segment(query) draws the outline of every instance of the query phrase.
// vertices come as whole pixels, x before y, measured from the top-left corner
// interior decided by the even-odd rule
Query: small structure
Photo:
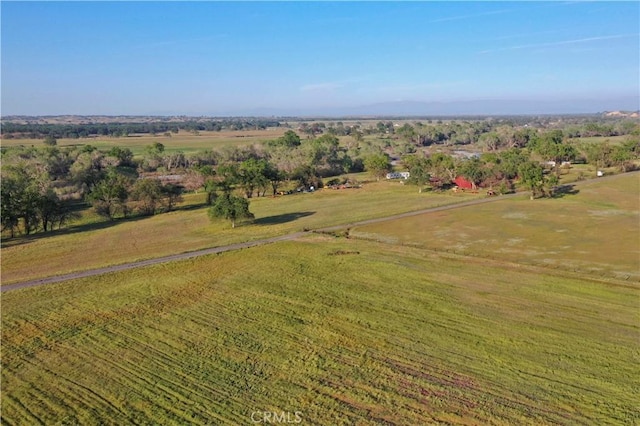
[[[457,178],[452,181],[457,185],[457,187],[464,190],[465,189],[476,189],[476,185],[472,182],[466,179],[462,176],[458,176]]]
[[[468,159],[480,158],[480,154],[478,153],[462,150],[455,150],[452,155],[454,158],[465,159],[470,160]]]
[[[392,173],[387,173],[386,178],[387,179],[403,179],[405,180],[409,178],[410,176],[410,172],[390,172]]]

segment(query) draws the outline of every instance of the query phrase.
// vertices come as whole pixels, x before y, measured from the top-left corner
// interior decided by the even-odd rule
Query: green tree
[[[258,196],[260,192],[259,189],[264,188],[268,185],[268,178],[266,177],[267,171],[267,162],[263,159],[258,160],[254,158],[243,161],[239,166],[237,176],[239,185],[243,188],[246,198],[252,198],[254,191],[258,188]]]
[[[276,166],[268,162],[266,168],[263,170],[264,176],[269,182],[272,188],[272,194],[274,197],[277,193],[278,188],[282,182],[286,179],[286,175],[283,171],[279,170]]]
[[[308,162],[311,166],[315,167],[319,174],[323,176],[334,176],[344,172],[344,153],[339,146],[339,139],[333,135],[329,134],[325,134],[310,142],[304,147],[308,158]]]
[[[385,177],[388,172],[391,171],[391,164],[390,159],[388,155],[384,153],[379,153],[368,156],[364,160],[365,170],[371,173],[378,180],[383,177]]]
[[[223,218],[231,221],[232,228],[235,228],[236,220],[249,219],[253,219],[254,215],[249,210],[249,201],[246,199],[241,197],[237,197],[227,193],[217,197],[214,203],[209,210],[209,217],[213,220],[217,218]]]
[[[520,166],[528,161],[528,156],[524,150],[515,148],[511,148],[498,154],[498,169],[505,179],[514,179],[518,174],[518,170]]]
[[[167,211],[171,211],[175,206],[178,202],[182,201],[182,194],[184,189],[181,185],[171,184],[170,183],[162,186],[162,193],[164,197],[166,208]]]
[[[41,228],[44,232],[52,230],[56,224],[59,228],[71,215],[67,205],[61,200],[53,189],[47,173],[39,170],[44,165],[38,162],[32,163],[21,162],[13,165],[8,165],[3,168],[1,191],[1,203],[2,229],[9,231],[12,237],[20,231],[20,225],[26,235]]]
[[[544,194],[544,186],[545,184],[543,167],[540,165],[531,161],[527,161],[519,166],[518,171],[518,175],[521,183],[532,192],[531,199],[533,199]]]
[[[210,206],[214,204],[218,196],[217,189],[218,189],[217,182],[212,179],[207,179],[204,185],[206,196],[206,205]]]
[[[91,187],[97,183],[103,176],[103,156],[98,150],[91,152],[84,151],[79,154],[70,168],[70,178],[77,186],[82,194],[87,193]]]
[[[583,150],[586,157],[588,163],[594,165],[598,169],[604,167],[608,167],[612,165],[612,158],[611,158],[613,149],[609,142],[607,141],[601,143],[592,143],[584,146]]]
[[[33,169],[39,165],[36,165],[20,162],[19,164],[6,166],[3,170],[2,183],[2,192],[3,204],[6,199],[8,204],[3,206],[3,228],[6,227],[13,234],[21,224],[25,234],[29,235],[33,231],[37,229],[39,225],[39,210],[41,194],[47,191],[49,185],[47,179],[46,173],[39,173]],[[7,213],[6,223],[4,216]]]
[[[301,140],[298,134],[291,130],[287,130],[283,136],[277,139],[278,144],[283,145],[287,147],[292,148],[300,146]]]
[[[291,175],[292,179],[297,180],[300,184],[302,186],[306,188],[313,186],[316,188],[322,188],[322,179],[319,175],[316,169],[310,165],[306,164],[298,167],[293,171]]]
[[[93,188],[87,197],[87,199],[92,205],[95,211],[100,215],[112,220],[119,214],[126,216],[128,212],[126,202],[129,195],[129,189],[132,184],[131,180],[125,176],[116,172],[113,168],[107,172],[106,177],[97,183]]]
[[[7,176],[2,178],[0,182],[1,186],[0,198],[0,215],[3,231],[7,230],[10,232],[10,236],[13,238],[18,230],[21,214],[21,201],[23,188],[20,187],[20,183],[15,179]]]
[[[140,166],[142,170],[152,172],[157,170],[164,163],[163,154],[165,150],[165,146],[159,142],[154,142],[154,143],[145,147],[145,153],[142,160]]]
[[[57,144],[57,139],[52,135],[47,135],[44,140],[44,144],[48,146],[56,146]]]
[[[108,156],[116,158],[118,166],[122,166],[129,167],[134,166],[133,157],[133,152],[128,148],[122,148],[115,146],[108,152]]]
[[[488,151],[497,151],[501,146],[501,139],[497,132],[489,132],[483,134],[479,136],[478,143],[480,144]]]
[[[145,151],[150,154],[153,155],[157,155],[161,154],[165,151],[165,147],[162,143],[158,142],[154,142],[154,143],[150,145],[145,147]]]
[[[60,228],[70,216],[70,211],[64,203],[51,188],[46,191],[46,192],[38,197],[37,208],[38,215],[43,231],[46,232],[53,229],[56,223]]]
[[[474,158],[468,160],[462,161],[458,169],[459,173],[464,177],[470,181],[474,186],[474,187],[478,185],[487,177],[488,173],[484,163],[478,158],[474,157]]]
[[[439,187],[450,184],[456,176],[456,167],[454,159],[451,155],[440,153],[434,153],[429,158],[430,172],[431,176],[437,179],[436,185]]]
[[[418,192],[421,193],[424,186],[429,182],[430,176],[429,171],[431,167],[431,163],[428,158],[415,156],[411,156],[404,159],[405,164],[409,170],[410,176],[407,182],[411,184],[417,185],[419,189]]]
[[[135,202],[137,211],[143,215],[154,215],[160,206],[164,197],[163,191],[161,183],[156,179],[146,178],[136,181],[132,188],[130,195],[130,199]]]
[[[400,127],[396,130],[396,134],[400,135],[401,137],[410,142],[414,142],[414,140],[416,137],[416,132],[414,128],[409,123],[405,123],[404,125]]]

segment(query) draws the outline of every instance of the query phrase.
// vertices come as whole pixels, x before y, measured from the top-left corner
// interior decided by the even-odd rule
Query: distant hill
[[[415,101],[387,102],[354,108],[351,112],[366,115],[381,115],[385,114],[402,115],[517,115],[560,114],[593,114],[602,111],[612,111],[622,107],[638,105],[637,99],[628,99],[609,102],[604,102],[600,100],[585,100],[578,102],[574,100],[559,100],[555,101],[543,100],[515,100],[489,99],[465,101],[439,102],[419,102]]]
[[[625,98],[605,99],[538,100],[518,99],[487,99],[433,102],[410,100],[384,102],[348,107],[268,108],[250,109],[233,111],[228,115],[237,116],[285,116],[298,117],[321,116],[333,117],[346,116],[475,116],[534,115],[560,115],[583,114],[598,114],[604,111],[636,111],[640,103],[640,96],[630,96]]]
[[[603,115],[609,117],[630,118],[639,118],[640,116],[640,112],[638,111],[628,112],[630,111],[611,111],[609,112],[604,112]]]

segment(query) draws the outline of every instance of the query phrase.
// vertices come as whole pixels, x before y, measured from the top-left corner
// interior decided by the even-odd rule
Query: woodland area
[[[244,216],[249,218],[248,203],[236,200],[339,184],[349,182],[348,174],[366,171],[378,180],[392,170],[407,170],[411,175],[407,183],[437,191],[450,188],[458,175],[480,187],[490,187],[498,193],[513,192],[517,185],[532,191],[534,196],[551,196],[558,183],[561,169],[573,163],[587,163],[599,168],[613,167],[622,172],[633,170],[640,155],[640,124],[634,118],[579,117],[513,117],[478,119],[372,120],[350,121],[233,119],[177,122],[85,124],[2,123],[2,139],[43,138],[43,145],[2,147],[2,232],[7,237],[64,227],[84,205],[91,205],[98,214],[110,220],[137,215],[151,215],[172,210],[184,191],[207,191],[207,203],[228,219],[220,204],[241,206]],[[289,128],[283,136],[244,147],[238,146],[187,153],[165,150],[165,145],[158,141],[147,146],[140,156],[127,147],[127,137],[137,133],[150,134],[230,130],[239,131],[281,126]],[[94,135],[114,139],[118,144],[107,150],[96,149],[87,138]],[[57,146],[57,138],[77,138],[86,143],[73,146]]]

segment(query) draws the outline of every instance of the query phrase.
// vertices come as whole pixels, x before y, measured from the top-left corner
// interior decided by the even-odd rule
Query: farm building
[[[452,181],[461,189],[476,189],[476,185],[472,182],[466,179],[462,176],[458,176],[457,178]]]

